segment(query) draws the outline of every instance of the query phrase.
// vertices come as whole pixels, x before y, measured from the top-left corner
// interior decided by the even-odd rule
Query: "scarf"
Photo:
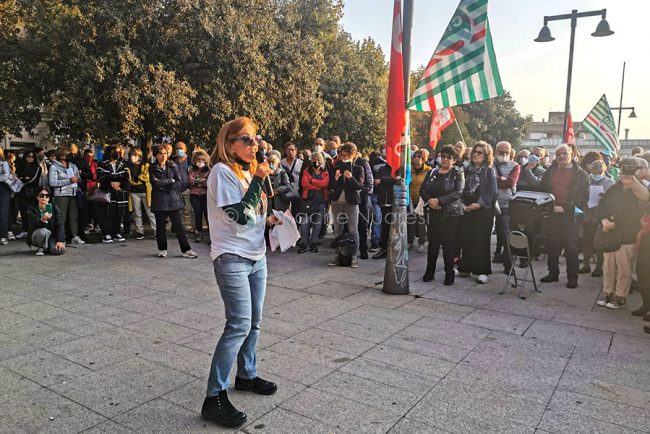
[[[465,193],[468,195],[472,195],[477,194],[477,190],[480,186],[481,179],[485,176],[485,174],[487,167],[484,165],[477,167],[472,164],[464,169],[465,173]]]

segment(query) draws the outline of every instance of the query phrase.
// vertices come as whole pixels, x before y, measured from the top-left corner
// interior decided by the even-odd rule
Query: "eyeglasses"
[[[475,150],[471,152],[473,153],[471,154],[478,155],[484,155],[484,152],[483,151]]]
[[[456,158],[452,155],[442,154],[440,156],[441,159],[453,160]]]
[[[236,137],[229,140],[234,141],[241,141],[244,145],[249,147],[254,145],[257,144],[262,141],[262,137],[259,135],[255,136],[243,135],[244,136]]]
[[[30,154],[31,155],[26,155],[25,158],[33,158],[31,159],[35,158],[35,156]]]
[[[41,198],[49,198],[49,194],[39,194],[38,197]]]
[[[294,148],[288,148],[287,151],[291,151],[295,152],[297,150]]]

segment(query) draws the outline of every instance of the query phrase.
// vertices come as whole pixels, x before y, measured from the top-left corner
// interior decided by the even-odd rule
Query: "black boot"
[[[201,413],[204,418],[226,427],[236,427],[245,423],[247,419],[246,414],[237,410],[228,399],[227,391],[220,391],[217,396],[211,397],[206,397],[203,404]]]
[[[637,283],[637,289],[640,293],[642,297],[643,303],[641,307],[634,311],[630,313],[635,316],[644,316],[650,312],[650,290],[646,288],[641,289]]]
[[[453,273],[449,273],[445,275],[444,284],[444,285],[449,286],[453,284],[454,282],[454,275]]]
[[[258,394],[265,395],[270,395],[274,394],[277,390],[277,384],[264,380],[259,377],[256,377],[252,379],[244,379],[236,376],[235,383],[235,389],[242,391],[251,391]]]

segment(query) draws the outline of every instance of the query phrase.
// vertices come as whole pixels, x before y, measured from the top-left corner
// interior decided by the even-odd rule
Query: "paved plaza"
[[[643,334],[643,322],[629,313],[641,303],[638,294],[633,294],[626,308],[616,311],[595,307],[600,280],[582,276],[578,290],[565,289],[564,282],[540,286],[543,292],[521,301],[511,288],[507,295],[496,295],[505,277],[496,273],[488,285],[479,285],[469,278],[458,278],[454,287],[443,287],[441,271],[431,283],[420,282],[426,263],[425,254],[411,253],[411,295],[391,296],[381,293],[384,261],[365,260],[358,269],[326,267],[331,251],[322,247],[320,254],[269,253],[269,279],[258,359],[260,376],[278,383],[279,391],[269,398],[231,390],[231,401],[249,416],[240,433],[425,433],[552,432],[575,433],[612,432],[650,432],[650,335]],[[34,257],[20,241],[0,248],[0,432],[116,433],[133,432],[230,432],[201,419],[200,414],[212,354],[225,320],[206,244],[192,246],[201,257],[196,260],[181,259],[175,238],[170,240],[170,258],[159,259],[152,240],[70,247],[64,257]],[[544,274],[544,263],[536,262],[539,278]]]

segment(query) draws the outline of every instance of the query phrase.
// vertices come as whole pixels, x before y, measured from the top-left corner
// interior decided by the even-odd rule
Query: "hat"
[[[639,169],[648,168],[648,163],[645,159],[637,157],[627,157],[620,160],[619,166],[621,170],[621,174],[626,175],[635,175]]]

